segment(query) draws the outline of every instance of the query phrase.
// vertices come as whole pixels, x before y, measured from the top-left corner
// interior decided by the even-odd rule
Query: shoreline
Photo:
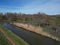
[[[60,41],[60,38],[48,33],[48,32],[43,31],[43,29],[39,27],[39,28],[32,25],[25,24],[21,23],[13,23],[13,25],[19,28],[26,29],[24,30],[29,31],[37,34],[40,35],[40,34],[47,37],[51,38],[57,41]],[[38,31],[37,32],[37,30],[38,30]]]

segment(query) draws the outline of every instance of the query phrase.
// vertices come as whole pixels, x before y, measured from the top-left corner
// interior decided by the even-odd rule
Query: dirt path
[[[14,41],[5,33],[1,28],[0,30],[9,41],[12,45],[16,45]]]

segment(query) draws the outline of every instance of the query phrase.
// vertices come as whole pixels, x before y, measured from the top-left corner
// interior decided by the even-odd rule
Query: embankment
[[[14,26],[15,24],[15,26],[23,28],[29,31],[30,31],[43,35],[49,37],[58,41],[60,41],[60,38],[50,33],[43,30],[43,28],[34,26],[29,24],[19,23],[13,23]]]

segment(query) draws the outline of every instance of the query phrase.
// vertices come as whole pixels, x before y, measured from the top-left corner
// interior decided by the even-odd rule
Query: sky
[[[60,0],[0,0],[0,13],[3,12],[1,13],[11,12],[16,13],[14,12],[19,13],[32,14],[40,12],[43,13],[50,14],[48,15],[60,14]]]

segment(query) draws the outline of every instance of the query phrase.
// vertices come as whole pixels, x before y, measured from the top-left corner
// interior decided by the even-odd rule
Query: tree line
[[[46,13],[40,13],[40,12],[36,14],[26,14],[18,13],[20,14],[16,13],[4,13],[6,14],[0,13],[0,21],[4,21],[13,22],[22,22],[29,23],[27,22],[32,23],[37,23],[39,26],[39,24],[42,25],[40,24],[45,25],[51,25],[55,26],[56,25],[60,25],[60,16],[59,18],[60,14],[59,16],[57,15],[52,16],[54,15],[51,16],[51,15],[44,14]]]

